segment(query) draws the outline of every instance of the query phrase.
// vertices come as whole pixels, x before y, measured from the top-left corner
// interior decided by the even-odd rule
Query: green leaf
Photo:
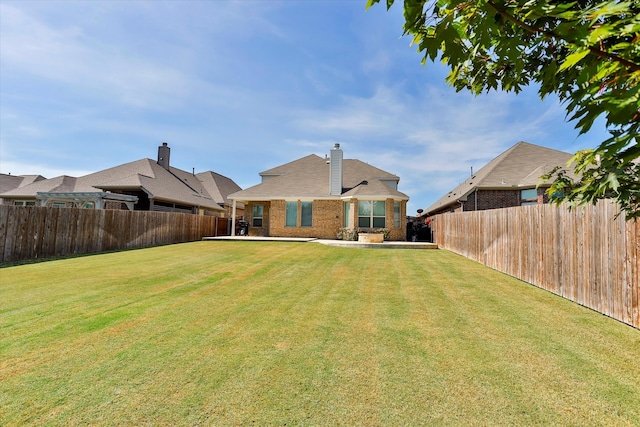
[[[587,56],[591,52],[587,49],[580,49],[569,55],[561,65],[558,71],[562,71],[571,67],[575,65],[581,60]]]
[[[575,123],[581,135],[600,123],[602,118],[611,136],[594,149],[575,154],[572,178],[558,170],[551,188],[556,190],[553,203],[563,201],[575,206],[610,197],[619,203],[627,218],[640,218],[640,55],[640,12],[638,1],[606,0],[493,0],[403,0],[405,34],[411,35],[423,62],[439,58],[450,70],[446,80],[456,91],[467,90],[476,95],[491,90],[517,91],[531,83],[537,84],[540,98],[556,94],[565,108],[567,120]],[[368,7],[383,0],[366,0]],[[386,0],[388,7],[394,0]]]

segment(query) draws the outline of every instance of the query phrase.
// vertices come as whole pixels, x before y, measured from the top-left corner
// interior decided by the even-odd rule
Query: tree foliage
[[[627,218],[640,218],[640,1],[546,0],[404,0],[404,32],[413,36],[413,42],[423,56],[422,62],[440,60],[451,69],[447,81],[458,91],[465,89],[477,94],[491,90],[519,91],[528,84],[537,84],[540,98],[556,93],[567,110],[567,120],[574,121],[580,134],[590,131],[597,117],[604,117],[610,136],[597,147],[576,153],[572,160],[573,173],[560,168],[549,172],[544,178],[554,180],[548,192],[556,203],[568,202],[570,206],[593,203],[602,198],[611,198],[618,202]],[[395,0],[386,0],[387,9],[391,7]],[[368,0],[367,7],[381,1]]]

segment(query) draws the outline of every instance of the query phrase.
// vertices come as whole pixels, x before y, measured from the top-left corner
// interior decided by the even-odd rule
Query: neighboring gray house
[[[0,198],[6,203],[17,205],[37,204],[47,206],[57,206],[183,212],[187,213],[212,215],[224,217],[230,209],[227,195],[242,189],[230,179],[211,171],[195,174],[170,166],[170,148],[164,142],[158,149],[158,161],[147,158],[128,163],[80,177],[62,176],[50,179],[41,179],[0,193]],[[6,177],[2,175],[1,180],[4,188]]]
[[[0,172],[0,194],[31,184],[37,181],[45,180],[46,178],[40,175],[21,175],[1,174]],[[15,204],[10,200],[0,198],[0,205],[5,204]],[[34,201],[29,204],[35,204],[35,201]]]
[[[353,159],[343,159],[343,152],[339,144],[335,144],[328,157],[323,158],[313,154],[260,173],[262,183],[232,194],[228,197],[235,203],[242,202],[245,206],[245,216],[249,224],[249,234],[257,236],[284,237],[311,237],[335,239],[340,228],[367,230],[385,228],[390,229],[390,240],[404,240],[406,233],[406,204],[409,197],[397,190],[399,177],[361,161]]]
[[[492,160],[466,180],[426,209],[420,216],[430,216],[442,213],[493,209],[526,205],[548,203],[548,197],[544,191],[551,185],[550,181],[542,182],[540,177],[557,166],[567,169],[566,164],[571,159],[572,154],[525,142],[519,142]]]

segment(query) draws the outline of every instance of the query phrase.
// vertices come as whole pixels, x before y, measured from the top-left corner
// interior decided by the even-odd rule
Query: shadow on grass
[[[169,246],[175,244],[182,244],[180,243],[171,243],[167,244],[144,247],[132,248],[123,248],[106,251],[77,254],[69,254],[51,257],[36,258],[23,260],[0,262],[0,269],[10,267],[25,265],[36,264],[46,262],[85,257],[115,253],[132,251],[136,250],[153,248],[165,246]],[[187,243],[186,241],[181,243]]]

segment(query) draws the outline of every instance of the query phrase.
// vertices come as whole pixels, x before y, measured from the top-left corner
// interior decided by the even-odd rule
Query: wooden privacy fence
[[[95,253],[114,250],[138,248],[200,240],[205,236],[216,236],[217,217],[187,214],[145,211],[103,210],[68,208],[5,206],[0,206],[0,248],[1,262],[18,261],[67,255]]]
[[[622,215],[614,220],[618,207],[613,203],[602,201],[596,205],[572,210],[551,205],[540,205],[439,215],[432,221],[436,243],[442,247],[583,305],[634,327],[640,329],[640,264],[640,221],[625,221]]]

